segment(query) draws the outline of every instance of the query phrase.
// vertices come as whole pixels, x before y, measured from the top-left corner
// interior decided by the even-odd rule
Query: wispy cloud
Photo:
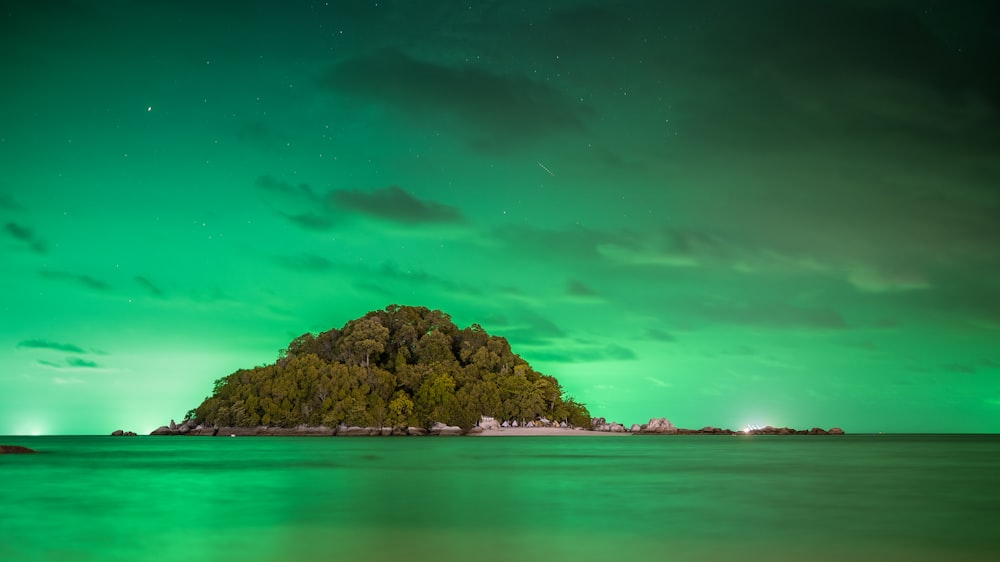
[[[82,384],[86,382],[81,379],[74,377],[54,377],[53,382],[58,385],[63,385]]]
[[[136,283],[154,297],[160,299],[166,299],[166,294],[162,289],[148,278],[144,276],[136,276],[133,278]]]
[[[88,275],[74,273],[56,270],[50,270],[44,269],[39,272],[40,277],[52,280],[76,285],[83,288],[100,292],[109,292],[113,289],[109,284]]]
[[[82,368],[96,368],[99,366],[96,362],[80,358],[75,357],[71,357],[66,359],[66,363],[69,367]]]
[[[330,193],[331,200],[337,207],[372,217],[405,224],[461,222],[463,218],[461,212],[455,207],[429,200],[421,200],[398,186],[392,186],[371,191],[349,190],[335,190]]]
[[[407,118],[418,122],[433,121],[435,128],[449,127],[465,138],[471,146],[487,150],[508,149],[541,136],[561,132],[581,132],[586,130],[583,117],[591,112],[580,99],[571,97],[547,84],[523,76],[495,74],[475,66],[455,66],[417,59],[397,50],[383,50],[345,61],[335,66],[327,76],[326,84],[331,90],[369,101],[374,101],[397,110]]]
[[[34,252],[38,254],[46,254],[48,251],[47,244],[37,236],[31,228],[12,222],[7,222],[4,227],[4,231],[11,237],[28,246]]]
[[[258,189],[279,199],[277,214],[301,228],[308,230],[326,230],[354,215],[407,226],[463,223],[465,219],[459,208],[432,200],[421,198],[398,186],[391,186],[369,190],[351,189],[337,189],[321,192],[304,183],[294,184],[266,175],[258,178],[256,182]]]
[[[74,353],[86,353],[81,347],[74,344],[64,343],[41,339],[30,339],[19,342],[16,347],[20,348],[41,349],[46,349]]]

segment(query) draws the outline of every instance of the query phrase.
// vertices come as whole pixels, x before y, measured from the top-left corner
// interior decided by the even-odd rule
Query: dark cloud
[[[134,276],[134,281],[151,295],[156,298],[161,299],[166,299],[166,294],[162,289],[145,276]]]
[[[459,222],[463,220],[462,214],[457,208],[432,201],[421,200],[399,187],[392,186],[371,191],[349,190],[335,190],[330,193],[331,200],[337,207],[377,218],[405,224]]]
[[[651,340],[663,342],[672,342],[676,341],[676,337],[662,330],[655,328],[648,328],[644,333],[644,337]]]
[[[275,261],[279,264],[294,271],[317,273],[327,272],[334,268],[334,263],[330,260],[322,256],[312,253],[305,253],[292,256],[276,256]]]
[[[46,349],[74,353],[85,353],[81,347],[73,344],[63,343],[40,339],[31,339],[19,342],[16,347],[20,348],[41,349]]]
[[[83,288],[100,292],[110,292],[112,289],[110,285],[102,281],[87,275],[55,270],[42,270],[38,273],[43,278],[76,285]]]
[[[576,279],[570,279],[567,283],[566,290],[568,295],[578,297],[594,297],[599,296],[597,292],[583,282]]]
[[[281,198],[284,206],[291,206],[293,210],[277,210],[278,214],[303,229],[323,231],[330,228],[345,216],[353,214],[404,225],[440,224],[465,222],[460,210],[455,207],[434,201],[419,198],[401,187],[393,186],[371,190],[331,190],[327,192],[319,192],[306,183],[296,185],[265,175],[257,179],[256,186],[261,190]]]
[[[260,189],[284,195],[299,196],[317,203],[319,203],[321,198],[317,196],[313,190],[308,184],[302,183],[295,185],[268,175],[264,175],[257,178],[255,185]]]
[[[598,344],[585,345],[564,347],[534,351],[524,354],[533,360],[566,363],[574,363],[636,360],[637,356],[633,350],[617,344],[602,345]]]
[[[69,367],[82,368],[97,368],[98,364],[95,362],[75,357],[71,357],[66,359],[66,363]]]
[[[348,60],[335,66],[326,78],[326,85],[335,91],[386,104],[415,120],[429,120],[428,124],[440,129],[444,117],[471,143],[482,148],[508,148],[543,135],[567,131],[579,132],[586,130],[582,118],[589,112],[579,99],[572,98],[547,84],[516,75],[496,74],[475,66],[456,67],[434,62],[418,60],[396,50],[383,50],[378,52]]]
[[[46,254],[48,250],[47,246],[34,232],[31,228],[11,222],[7,222],[4,227],[5,232],[11,237],[25,244],[34,252],[40,254]]]
[[[290,222],[305,230],[322,231],[330,229],[336,222],[331,216],[314,213],[288,213],[279,211],[278,214]]]

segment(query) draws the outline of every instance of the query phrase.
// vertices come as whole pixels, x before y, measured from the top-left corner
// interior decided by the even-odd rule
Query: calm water
[[[437,561],[596,560],[1000,560],[1000,436],[728,437],[724,436],[598,437],[408,438],[333,438],[5,437],[0,443],[30,446],[42,454],[0,456],[0,560],[120,561],[431,560]]]

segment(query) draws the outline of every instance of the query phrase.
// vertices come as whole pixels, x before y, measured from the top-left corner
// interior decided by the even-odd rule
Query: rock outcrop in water
[[[647,424],[633,424],[628,430],[622,424],[615,422],[608,423],[605,418],[592,418],[591,427],[592,431],[619,433],[628,432],[635,435],[690,435],[694,434],[709,435],[845,435],[844,431],[840,427],[835,427],[828,430],[816,427],[809,429],[796,429],[785,427],[777,428],[770,426],[739,431],[709,426],[697,429],[678,428],[666,418],[651,418]]]
[[[26,447],[13,445],[0,445],[0,454],[29,454],[36,453],[36,451],[32,449]]]
[[[110,436],[138,436],[135,432],[119,429],[112,432]]]

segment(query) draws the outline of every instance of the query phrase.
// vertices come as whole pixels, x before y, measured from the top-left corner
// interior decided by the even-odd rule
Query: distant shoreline
[[[590,435],[611,436],[626,436],[630,433],[622,433],[602,432],[583,429],[548,427],[512,427],[504,428],[502,427],[498,429],[491,429],[476,433],[469,433],[468,436],[473,437],[481,436],[486,437],[527,436],[586,436]]]

